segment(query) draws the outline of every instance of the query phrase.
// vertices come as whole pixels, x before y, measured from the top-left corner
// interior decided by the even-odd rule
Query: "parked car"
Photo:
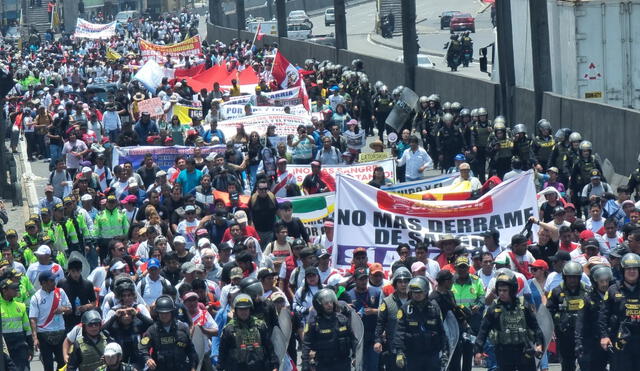
[[[312,28],[306,23],[291,23],[287,25],[287,38],[295,40],[306,40],[312,36]]]
[[[445,11],[441,13],[440,18],[440,28],[441,30],[450,26],[450,21],[452,16],[461,13],[460,11]]]
[[[465,13],[463,14],[459,14],[455,15],[451,18],[449,27],[450,29],[450,33],[454,33],[456,31],[470,31],[475,34],[475,19],[471,14]]]
[[[134,10],[131,10],[127,11],[121,11],[116,14],[115,19],[118,22],[124,25],[128,23],[129,18],[135,18],[139,15],[138,11]]]
[[[335,24],[335,12],[334,8],[329,8],[325,10],[324,17],[325,26],[328,26],[332,24]]]
[[[435,69],[436,65],[432,62],[428,56],[424,54],[418,54],[417,57],[417,65],[418,67]],[[403,55],[398,56],[394,59],[398,62],[403,63],[404,61]]]

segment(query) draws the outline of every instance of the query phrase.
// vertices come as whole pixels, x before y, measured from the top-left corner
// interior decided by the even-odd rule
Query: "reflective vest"
[[[20,302],[14,300],[10,301],[5,300],[0,296],[0,308],[2,319],[2,332],[4,336],[11,334],[22,334],[31,335],[31,330],[26,305]]]
[[[505,345],[523,345],[529,343],[530,335],[526,322],[523,303],[519,303],[510,309],[503,305],[497,305],[494,310],[499,316],[499,322],[500,328],[492,330],[490,337],[494,344]]]
[[[505,140],[500,140],[496,142],[499,144],[499,149],[497,149],[495,157],[498,158],[507,158],[511,159],[513,150],[513,142],[509,139],[503,139]]]
[[[456,303],[461,306],[469,308],[475,305],[481,305],[484,300],[484,288],[482,283],[478,277],[470,274],[467,282],[460,284],[455,279],[451,290],[454,295]]]
[[[33,286],[27,275],[23,275],[20,279],[20,285],[18,295],[14,300],[15,301],[22,303],[28,308],[30,304],[30,299],[35,293],[35,289]]]
[[[100,338],[98,342],[94,343],[90,340],[85,340],[84,336],[80,335],[77,340],[78,347],[81,354],[81,362],[78,366],[78,371],[94,371],[101,366],[105,364],[102,359],[107,338],[100,334]]]
[[[94,223],[95,237],[109,239],[118,236],[127,235],[129,228],[129,223],[128,219],[124,213],[117,209],[110,211],[107,208],[97,215]]]

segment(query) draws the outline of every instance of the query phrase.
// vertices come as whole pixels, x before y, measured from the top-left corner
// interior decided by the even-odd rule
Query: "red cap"
[[[137,203],[137,197],[134,195],[127,195],[121,202],[121,204],[133,203]]]
[[[595,237],[594,233],[590,230],[585,230],[581,232],[579,236],[580,240],[585,241]]]
[[[572,203],[566,203],[564,208],[566,209],[571,208],[575,211],[576,209],[575,205]]]
[[[374,263],[369,266],[370,271],[371,276],[372,275],[376,273],[384,273],[383,267],[382,264],[378,263]]]
[[[541,259],[537,259],[529,266],[539,268],[544,270],[547,271],[549,270],[549,266],[548,266],[547,262]]]

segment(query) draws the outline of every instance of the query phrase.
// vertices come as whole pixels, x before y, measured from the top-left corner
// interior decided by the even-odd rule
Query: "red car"
[[[475,34],[475,20],[472,15],[467,13],[462,13],[464,14],[459,14],[453,15],[450,21],[450,33],[454,33],[456,31],[470,31]]]

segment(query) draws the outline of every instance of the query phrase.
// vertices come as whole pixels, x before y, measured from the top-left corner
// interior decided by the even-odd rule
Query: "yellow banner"
[[[139,42],[140,53],[144,60],[151,59],[151,58],[162,61],[166,60],[166,56],[177,57],[181,55],[185,56],[190,55],[197,55],[202,54],[202,50],[201,41],[199,35],[197,35],[182,41],[182,42],[170,45],[158,45],[142,39]]]
[[[367,153],[360,153],[359,156],[358,162],[369,162],[385,160],[386,159],[391,158],[391,153],[387,152],[371,152]]]

